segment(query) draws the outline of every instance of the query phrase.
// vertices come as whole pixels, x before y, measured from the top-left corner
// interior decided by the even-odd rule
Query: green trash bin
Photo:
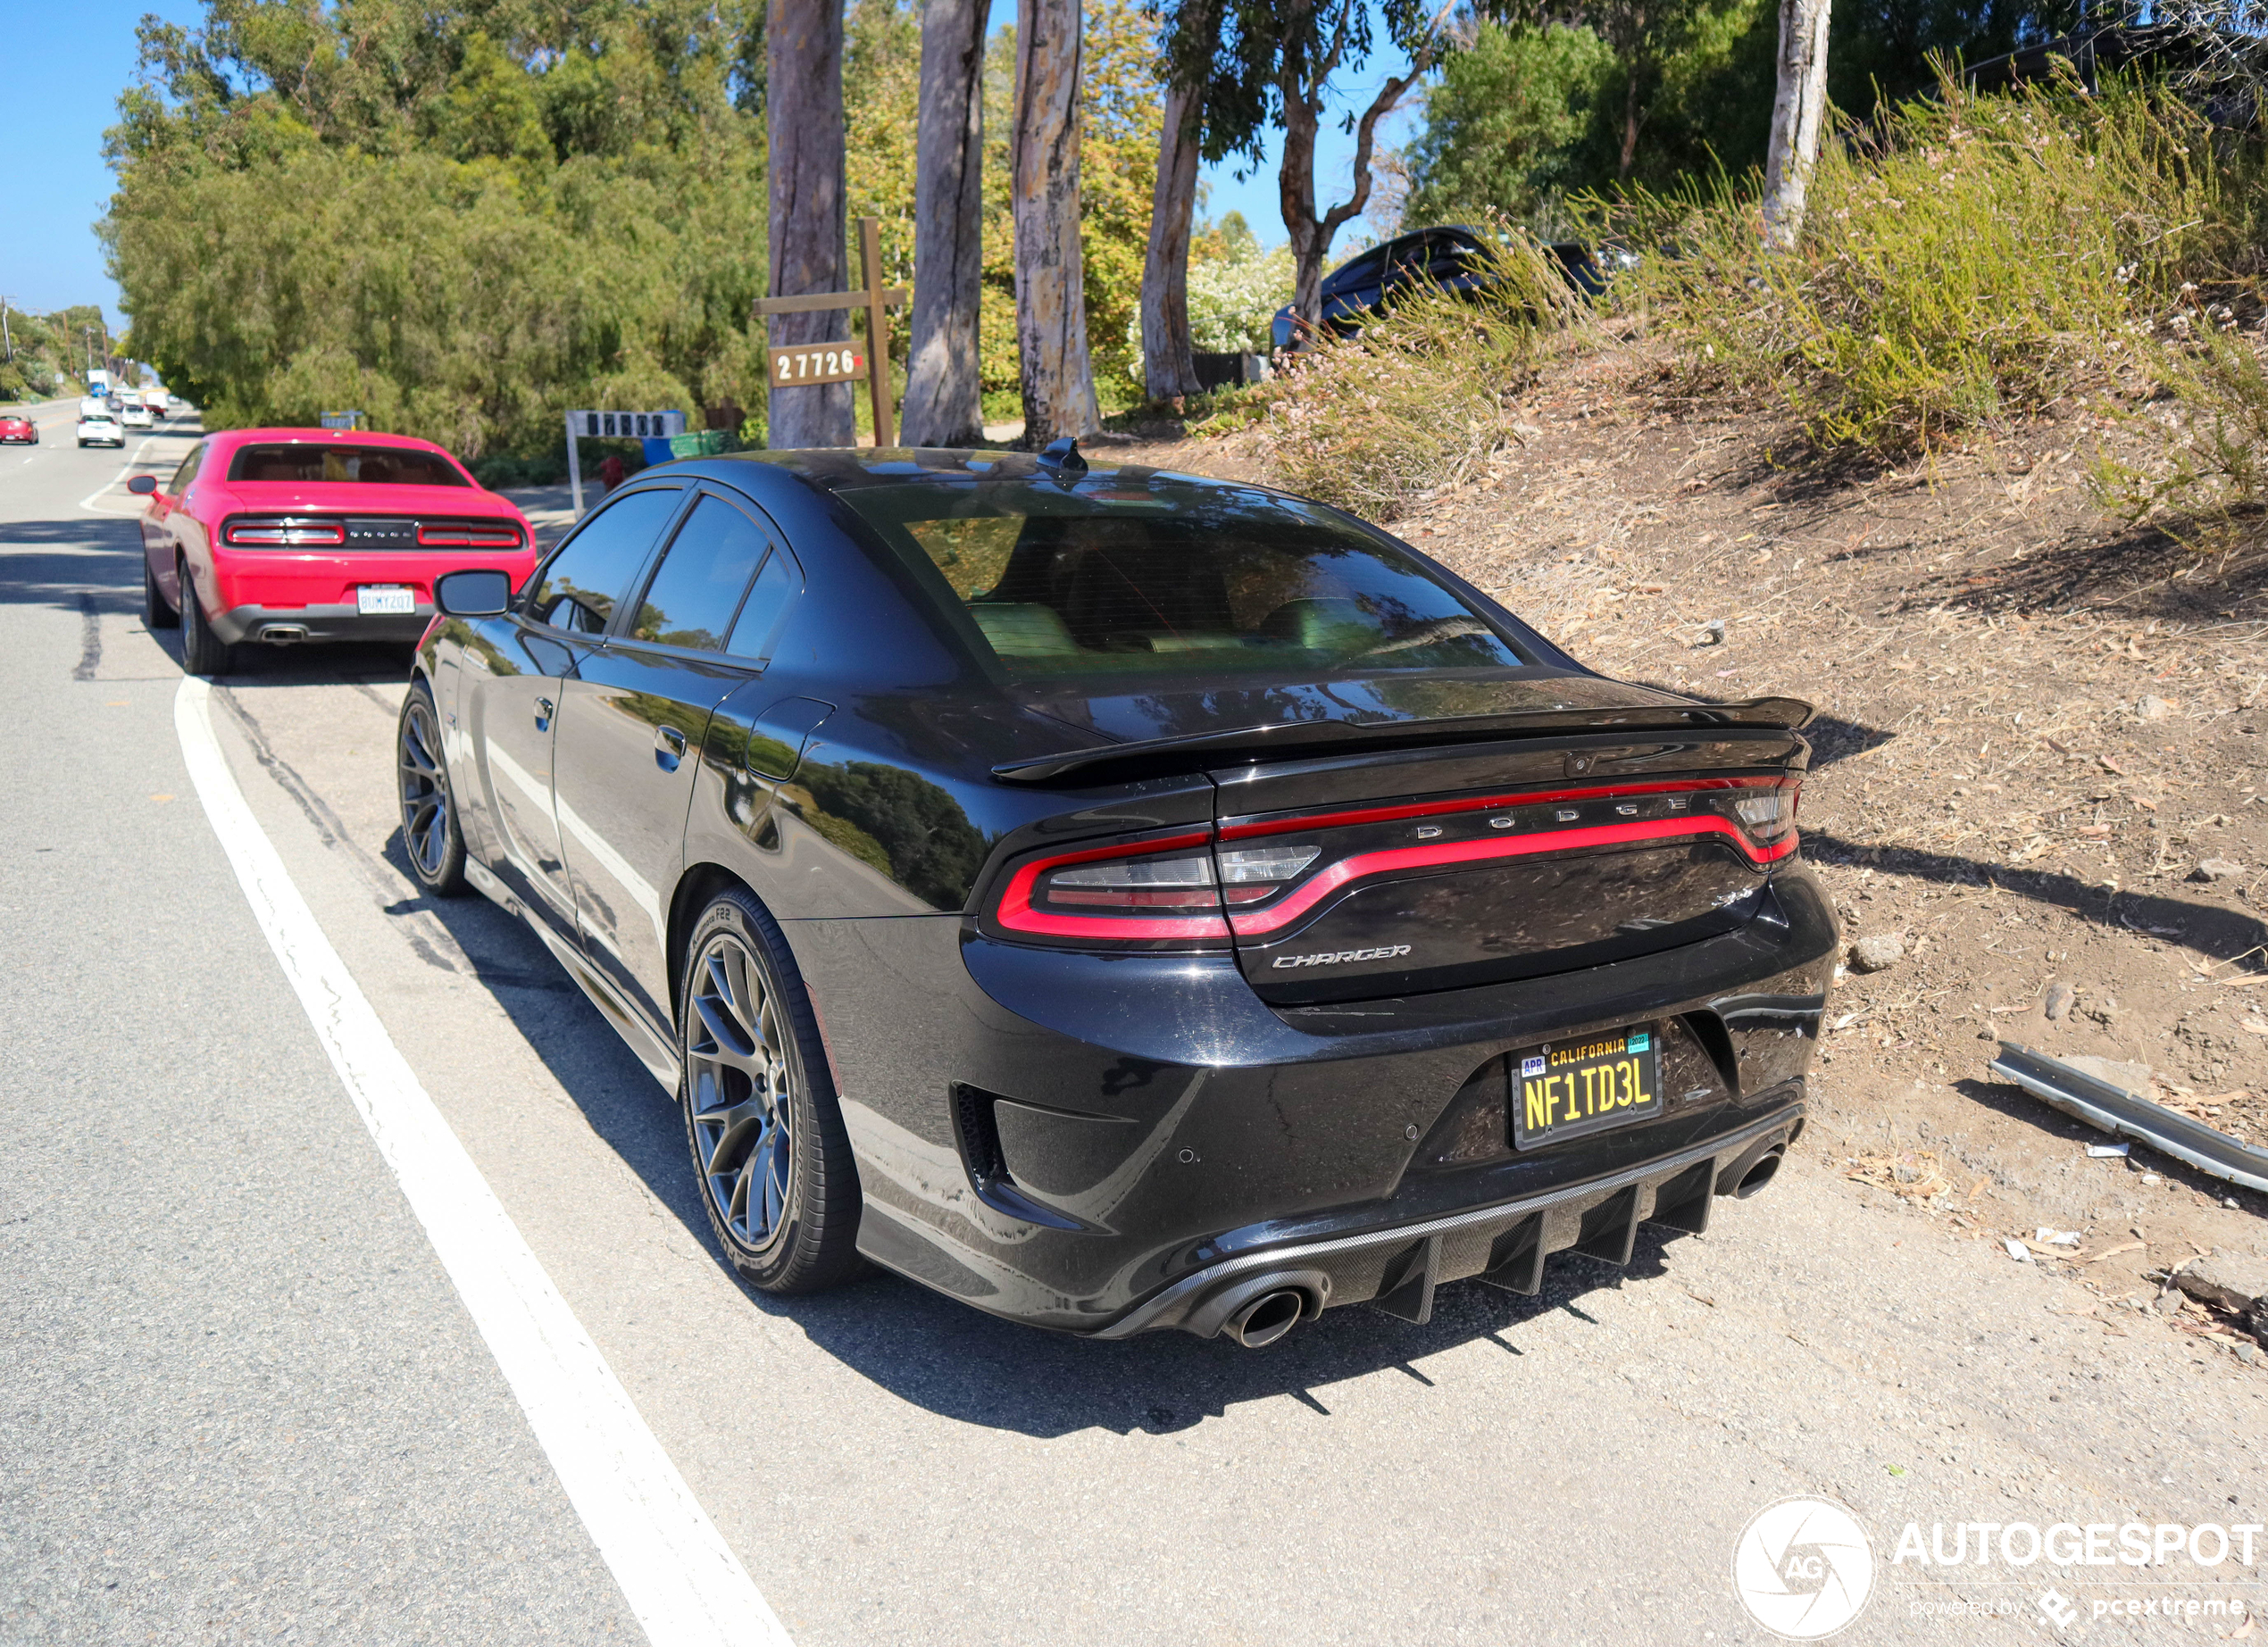
[[[672,458],[719,455],[733,448],[729,443],[728,431],[718,429],[705,429],[669,437],[669,444]]]

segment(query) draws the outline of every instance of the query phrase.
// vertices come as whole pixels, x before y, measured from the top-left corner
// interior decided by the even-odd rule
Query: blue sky
[[[113,327],[121,323],[115,287],[107,277],[91,226],[104,212],[113,180],[102,156],[102,133],[115,119],[115,98],[135,71],[135,23],[148,11],[184,22],[201,15],[203,7],[176,0],[69,0],[69,4],[9,4],[6,50],[0,53],[0,110],[6,111],[10,154],[0,172],[0,290],[18,305],[44,312],[78,303],[99,302]]]
[[[104,212],[113,180],[102,157],[102,133],[115,118],[115,98],[135,70],[135,23],[149,10],[182,23],[194,23],[204,11],[194,0],[70,0],[70,4],[10,4],[7,50],[0,54],[0,109],[6,112],[11,153],[0,173],[0,291],[16,306],[42,312],[97,301],[114,327],[123,320],[91,226]],[[1253,176],[1238,182],[1225,166],[1210,170],[1210,213],[1241,211],[1264,245],[1283,241],[1272,149],[1268,162]],[[1322,135],[1317,178],[1324,205],[1344,197],[1350,184],[1352,141],[1331,127]],[[1368,96],[1390,64],[1380,60],[1350,82],[1349,96]],[[994,0],[994,22],[1013,20],[1013,0]]]

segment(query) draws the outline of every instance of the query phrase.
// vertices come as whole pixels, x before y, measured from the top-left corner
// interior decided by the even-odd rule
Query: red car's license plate
[[[1643,1119],[1661,1111],[1657,1038],[1650,1027],[1643,1026],[1527,1049],[1513,1055],[1513,1143],[1516,1149],[1527,1149]]]
[[[359,586],[356,590],[358,613],[364,615],[411,614],[415,611],[414,591],[409,586]]]

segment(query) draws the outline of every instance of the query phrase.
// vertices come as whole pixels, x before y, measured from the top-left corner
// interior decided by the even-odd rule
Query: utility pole
[[[6,362],[10,363],[13,361],[13,341],[7,327],[8,308],[13,299],[6,295],[0,294],[0,346],[4,346]]]

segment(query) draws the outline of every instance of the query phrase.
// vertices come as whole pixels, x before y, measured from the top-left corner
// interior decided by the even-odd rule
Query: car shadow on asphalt
[[[1397,1370],[1419,1387],[1433,1385],[1418,1362],[1474,1342],[1518,1357],[1521,1331],[1547,1315],[1596,1327],[1584,1296],[1622,1285],[1673,1285],[1674,1232],[1646,1227],[1626,1269],[1566,1252],[1548,1261],[1543,1292],[1527,1298],[1467,1280],[1439,1288],[1431,1321],[1421,1327],[1362,1304],[1334,1309],[1263,1351],[1163,1331],[1118,1343],[1080,1339],[1005,1320],[880,1270],[823,1294],[784,1299],[758,1292],[730,1270],[701,1206],[678,1109],[527,927],[480,897],[424,901],[453,935],[492,995],[594,1130],[761,1312],[791,1320],[812,1343],[901,1400],[954,1420],[1045,1438],[1098,1428],[1121,1434],[1183,1430],[1249,1402],[1289,1395],[1321,1420],[1332,1416],[1332,1386],[1374,1373]],[[407,876],[398,830],[384,846],[386,859]]]

